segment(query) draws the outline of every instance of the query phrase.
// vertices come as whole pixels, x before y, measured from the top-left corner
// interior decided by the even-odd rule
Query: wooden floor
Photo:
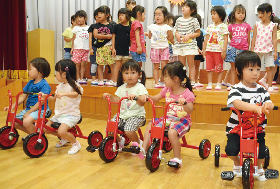
[[[98,152],[90,153],[86,152],[87,140],[83,139],[78,139],[83,148],[75,155],[68,155],[67,152],[71,145],[69,144],[61,148],[55,148],[55,144],[60,141],[55,136],[47,135],[49,147],[45,154],[41,157],[36,159],[31,159],[23,153],[21,137],[26,135],[19,130],[20,139],[13,149],[5,150],[0,149],[0,188],[18,188],[23,189],[28,188],[99,188],[125,188],[129,189],[134,188],[144,189],[151,188],[181,188],[196,189],[201,188],[205,189],[228,188],[242,188],[241,182],[241,178],[237,178],[232,181],[223,181],[220,177],[220,172],[232,169],[232,162],[227,158],[220,159],[220,168],[214,167],[214,157],[212,156],[205,160],[201,160],[197,150],[182,148],[183,166],[178,169],[171,168],[166,165],[163,159],[159,168],[156,172],[152,173],[145,167],[145,161],[132,156],[130,153],[119,153],[114,162],[106,164],[99,157]],[[189,133],[185,135],[188,143],[194,145],[199,145],[200,141],[205,138],[210,140],[212,144],[211,155],[216,144],[221,144],[221,153],[224,153],[224,148],[226,141],[225,131],[211,130],[205,130],[203,125],[195,124]],[[280,149],[280,133],[268,133],[266,136],[266,144],[270,149],[271,159],[269,168],[274,169],[280,169],[280,164],[279,155]],[[93,130],[99,130],[103,135],[105,131],[106,121],[84,118],[80,126],[86,136]],[[264,188],[273,189],[280,186],[280,179],[263,182],[255,181],[255,188]],[[6,112],[0,111],[0,120],[3,126],[6,118]],[[173,157],[173,152],[162,154],[167,161]],[[144,133],[145,126],[141,128]]]

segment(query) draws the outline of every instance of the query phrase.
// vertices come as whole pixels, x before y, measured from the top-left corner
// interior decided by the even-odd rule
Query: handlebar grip
[[[23,91],[24,94],[33,95],[38,95],[38,93],[36,93],[28,91]]]
[[[134,100],[138,100],[138,97],[134,97],[133,101]]]
[[[54,94],[50,95],[53,97],[56,95]]]
[[[225,107],[220,109],[222,110],[220,111],[229,111],[230,109],[230,107]]]
[[[175,103],[178,104],[178,101],[176,99]],[[188,103],[186,102],[182,105],[186,105]]]
[[[274,106],[273,110],[278,110],[278,106]]]

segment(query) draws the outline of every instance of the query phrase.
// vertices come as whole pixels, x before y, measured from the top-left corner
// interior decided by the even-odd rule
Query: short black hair
[[[226,17],[226,12],[223,6],[215,6],[211,9],[210,13],[214,12],[218,12],[217,13],[221,19],[221,20],[223,23]]]
[[[178,15],[174,16],[173,28],[174,27],[175,27],[176,22],[178,18],[182,17],[182,15]]]
[[[49,76],[51,68],[50,70],[50,66],[49,63],[45,58],[38,57],[40,58],[36,58],[30,61],[30,64],[37,69],[38,72],[41,73],[43,78],[45,78]]]
[[[255,52],[247,50],[245,50],[236,56],[235,62],[235,66],[237,70],[238,74],[237,72],[238,81],[239,80],[241,81],[243,78],[243,69],[249,67],[249,66],[253,66],[257,65],[257,66],[261,67],[261,61],[259,57]]]
[[[71,25],[73,20],[74,22],[76,18],[76,17],[77,16],[73,15],[71,17]]]
[[[98,14],[98,10],[96,8],[93,15],[95,20],[97,19],[95,18]]]
[[[280,29],[280,17],[279,19],[276,15],[273,20],[274,23],[278,23],[277,29]]]
[[[202,19],[200,15],[198,13],[196,17],[199,23],[201,29],[202,26]]]
[[[127,5],[131,4],[136,5],[136,1],[134,0],[129,0],[126,2],[126,6]]]
[[[241,4],[239,4],[235,6],[231,14],[231,23],[234,23],[236,20],[235,16],[235,12],[240,9],[241,9],[243,13],[243,10],[245,12],[245,16],[243,20],[243,23],[245,21],[246,17],[246,8]]]
[[[187,0],[182,3],[182,7],[186,6],[190,7],[190,10],[193,11],[195,12],[191,13],[192,18],[193,17],[196,17],[197,13],[197,5],[195,1],[189,0]]]
[[[80,17],[88,18],[87,17],[87,13],[83,10],[78,10],[75,14],[75,18]]]
[[[262,3],[264,4],[259,5],[257,9],[257,12],[261,12],[265,13],[263,12],[269,13],[270,12],[271,13],[270,20],[273,21],[274,19],[273,10],[271,4],[267,3]]]
[[[132,10],[132,17],[136,19],[137,18],[137,14],[139,11],[142,15],[143,13],[145,10],[145,8],[144,7],[140,5],[136,5]]]
[[[98,15],[99,11],[100,13],[104,13],[106,17],[108,14],[109,16],[107,18],[108,23],[110,20],[110,8],[108,6],[104,5],[102,6],[100,6],[100,7],[96,9]]]

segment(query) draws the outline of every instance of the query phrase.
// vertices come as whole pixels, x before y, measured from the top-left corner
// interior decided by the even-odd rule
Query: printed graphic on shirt
[[[169,109],[167,114],[171,116],[174,116],[180,118],[187,116],[187,112],[185,112],[183,107],[182,105],[178,105],[178,104],[173,103],[169,105]],[[176,99],[170,98],[170,92],[167,92],[166,95],[166,102],[176,101],[174,100]],[[180,97],[181,98],[183,98],[181,94]]]
[[[98,30],[98,34],[105,35],[111,34],[111,30],[109,28],[105,27],[100,27]],[[104,39],[98,39],[98,42],[102,43],[103,41],[104,43]]]
[[[212,35],[209,41],[209,43],[214,44],[219,44],[218,41],[218,37],[217,33],[212,33]]]

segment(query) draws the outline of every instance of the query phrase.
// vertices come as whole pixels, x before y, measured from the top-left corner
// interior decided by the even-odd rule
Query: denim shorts
[[[236,49],[236,48],[229,45],[228,45],[226,54],[226,58],[225,61],[228,62],[235,62],[235,59],[237,55],[243,51],[245,50],[240,49]]]
[[[75,126],[79,121],[80,120],[80,116],[75,116],[66,114],[62,114],[64,115],[61,115],[58,117],[53,116],[50,120],[50,121],[54,122],[63,123],[70,127],[71,128]]]
[[[20,119],[21,121],[23,118],[23,116],[28,110],[25,109],[23,110],[18,114],[17,113],[16,118]],[[38,118],[38,111],[40,110],[37,110],[35,111],[31,113],[30,112],[30,116],[34,118],[34,120],[37,120]],[[40,116],[41,117],[43,117],[43,114],[44,110],[42,110]],[[46,112],[46,114],[51,110],[49,109],[47,109]]]
[[[274,61],[274,64],[280,66],[280,53],[278,51],[277,55],[278,53],[278,57],[276,61]]]
[[[71,59],[72,58],[72,54],[71,56],[70,52],[65,51],[64,55],[64,59]]]
[[[132,59],[138,62],[146,62],[146,53],[139,54],[136,52],[134,52],[130,51],[130,56],[131,54]]]

